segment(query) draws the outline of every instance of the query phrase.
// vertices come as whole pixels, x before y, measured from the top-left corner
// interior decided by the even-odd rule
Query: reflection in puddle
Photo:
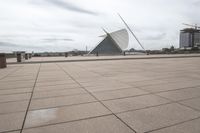
[[[56,108],[54,109],[50,109],[38,110],[29,112],[27,117],[26,126],[27,127],[34,126],[42,124],[47,123],[55,119],[56,119],[57,115],[55,114],[57,114],[57,110],[59,109]]]

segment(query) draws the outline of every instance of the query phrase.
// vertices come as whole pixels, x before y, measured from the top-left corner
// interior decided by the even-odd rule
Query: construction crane
[[[196,30],[199,29],[200,29],[200,28],[197,24],[193,25],[184,23],[182,24],[188,26],[195,28]]]

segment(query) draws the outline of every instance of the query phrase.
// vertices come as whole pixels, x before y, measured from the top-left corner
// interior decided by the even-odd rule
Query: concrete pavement
[[[156,133],[200,133],[200,67],[200,57],[195,58],[181,58],[159,59],[125,60],[81,62],[51,63],[45,64],[41,63],[35,64],[22,64],[10,65],[5,69],[0,69],[0,133],[67,133],[135,133],[145,133],[149,132]]]

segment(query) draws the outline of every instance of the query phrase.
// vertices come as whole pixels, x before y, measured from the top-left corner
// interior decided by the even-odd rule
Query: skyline
[[[102,27],[111,32],[124,28],[125,26],[116,13],[120,13],[129,25],[141,42],[145,49],[159,49],[172,46],[179,47],[179,33],[181,29],[186,27],[181,23],[199,24],[200,19],[197,15],[200,5],[200,1],[196,0],[175,0],[177,1],[170,0],[166,1],[162,0],[151,0],[147,2],[144,0],[111,0],[107,1],[103,0],[78,0],[74,1],[70,0],[10,0],[5,1],[0,0],[0,52],[4,51],[9,52],[17,50],[34,51],[38,52],[47,51],[56,51],[60,52],[73,50],[74,49],[85,50],[86,46],[87,46],[89,50],[96,46],[101,39],[99,36],[104,34],[101,28]],[[129,48],[141,49],[140,47],[131,35],[130,36]]]

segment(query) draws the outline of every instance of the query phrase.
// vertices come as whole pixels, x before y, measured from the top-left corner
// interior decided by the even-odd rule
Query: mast
[[[147,52],[139,40],[133,32],[129,26],[118,12],[118,15],[123,22],[127,28],[131,33],[136,40],[143,50],[147,53]]]

